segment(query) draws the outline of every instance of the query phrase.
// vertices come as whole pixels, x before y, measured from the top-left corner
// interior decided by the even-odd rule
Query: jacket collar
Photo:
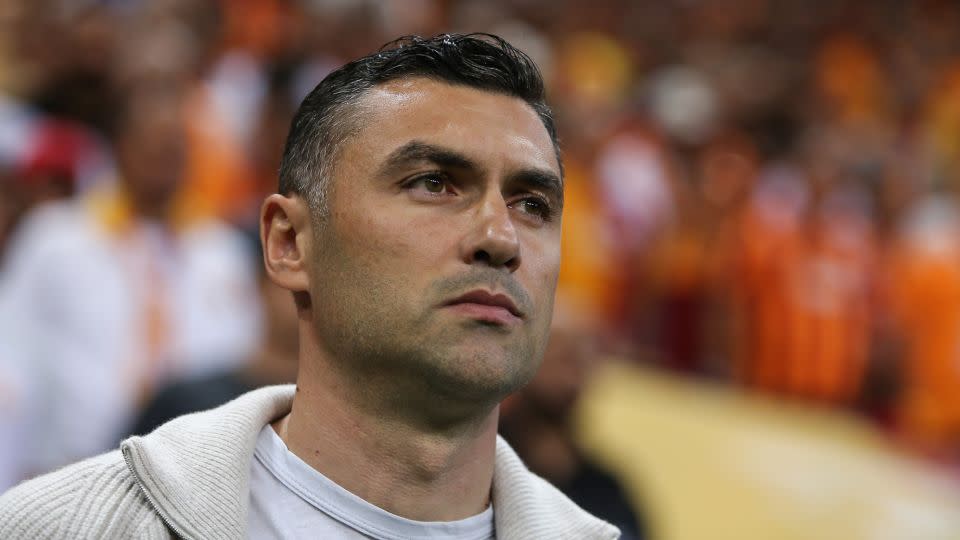
[[[246,394],[219,408],[178,418],[162,426],[148,436],[128,438],[120,445],[124,458],[144,493],[170,528],[187,539],[237,539],[245,537],[249,493],[249,471],[258,434],[265,425],[289,412],[295,390],[293,385],[262,388]],[[537,538],[618,538],[617,529],[583,511],[548,483],[529,471],[506,442],[498,436],[492,494],[498,540]]]

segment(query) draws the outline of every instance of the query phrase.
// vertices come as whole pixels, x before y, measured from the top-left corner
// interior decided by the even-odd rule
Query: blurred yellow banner
[[[635,366],[611,364],[601,370],[587,388],[577,412],[576,429],[584,450],[619,476],[645,516],[652,537],[657,540],[915,540],[960,539],[960,482],[957,474],[904,456],[867,422],[850,414],[743,394],[739,389],[686,379]]]

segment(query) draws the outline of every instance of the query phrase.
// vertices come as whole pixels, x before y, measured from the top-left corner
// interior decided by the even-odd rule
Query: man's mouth
[[[445,303],[444,307],[449,308],[470,317],[486,322],[502,325],[512,325],[521,323],[525,314],[518,309],[515,302],[508,296],[504,294],[497,294],[478,289],[469,292]]]

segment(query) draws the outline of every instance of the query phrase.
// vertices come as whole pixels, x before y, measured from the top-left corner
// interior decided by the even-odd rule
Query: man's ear
[[[310,258],[313,238],[311,229],[310,210],[305,200],[297,195],[288,196],[273,194],[265,199],[261,209],[260,220],[260,235],[266,272],[270,279],[277,285],[294,293],[298,306],[305,307],[302,302],[309,301],[309,283],[308,262]]]

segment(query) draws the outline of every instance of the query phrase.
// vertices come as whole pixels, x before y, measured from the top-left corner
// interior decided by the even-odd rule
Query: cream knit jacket
[[[218,408],[177,418],[144,437],[133,437],[122,442],[120,449],[83,461],[19,485],[0,496],[0,539],[107,539],[120,538],[209,540],[246,538],[250,464],[258,434],[265,425],[289,412],[295,388],[291,385],[258,389]],[[586,513],[544,480],[530,472],[503,440],[498,438],[492,494],[498,540],[569,539],[614,539],[620,535],[616,528]]]

